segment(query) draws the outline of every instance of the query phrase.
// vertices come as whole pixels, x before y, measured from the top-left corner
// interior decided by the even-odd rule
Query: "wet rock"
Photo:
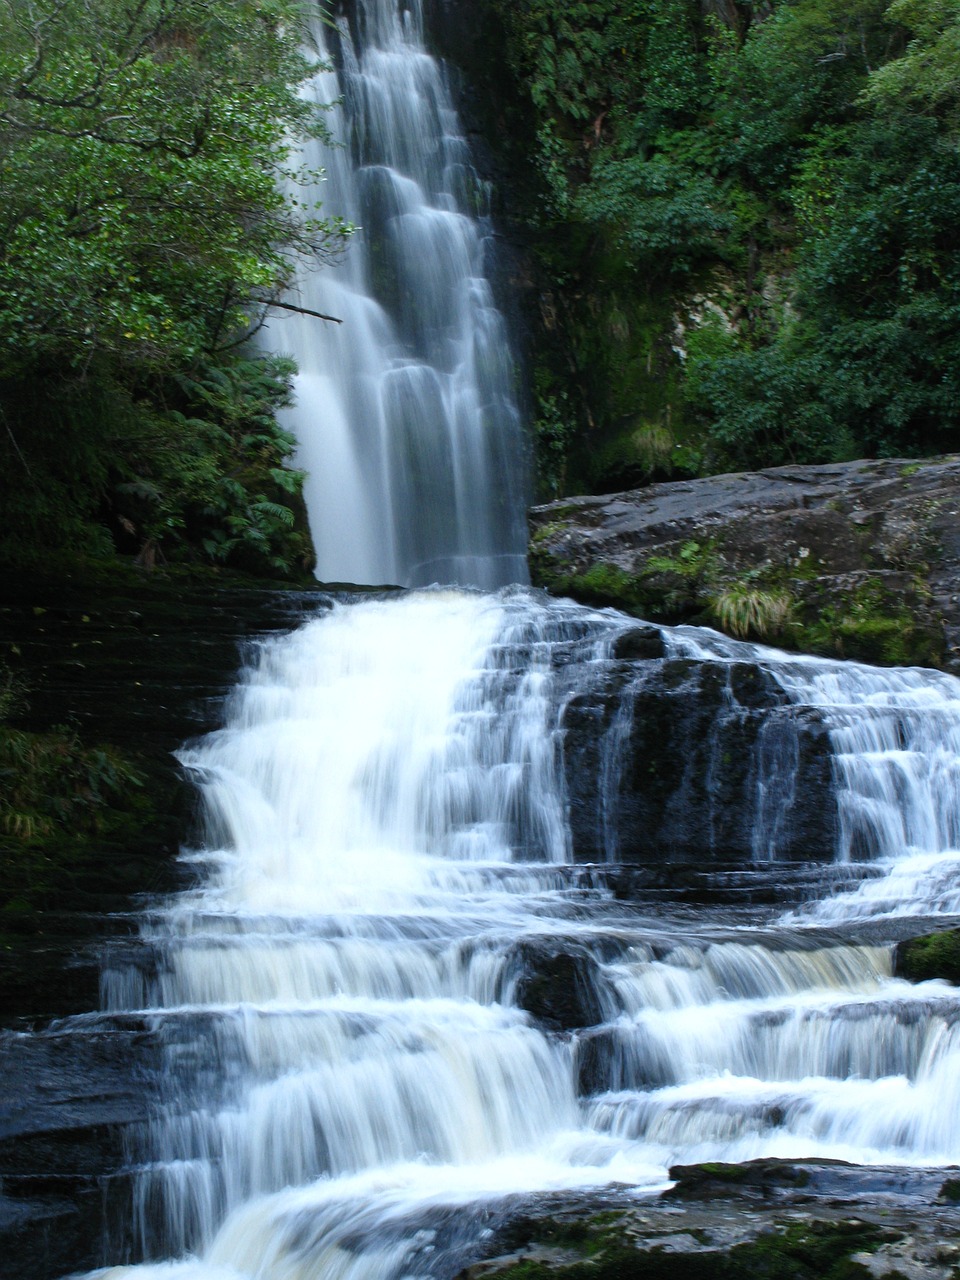
[[[698,866],[770,861],[829,861],[834,855],[837,813],[831,801],[834,786],[829,733],[817,709],[790,705],[773,676],[759,664],[672,658],[617,662],[581,669],[562,704],[563,760],[573,841],[577,860],[634,864],[692,863]]]
[[[613,644],[613,658],[632,661],[661,658],[665,656],[665,645],[662,634],[657,627],[633,627],[619,634]]]
[[[913,1280],[948,1280],[960,1256],[960,1234],[952,1207],[940,1207],[935,1200],[935,1171],[891,1169],[866,1170],[838,1162],[763,1160],[741,1165],[705,1165],[670,1171],[684,1182],[685,1194],[637,1199],[635,1192],[569,1193],[531,1198],[491,1234],[484,1256],[461,1274],[461,1280],[508,1277],[512,1280],[619,1280],[635,1276],[648,1280],[737,1280],[758,1275],[793,1280],[909,1276]]]
[[[524,939],[517,947],[517,956],[523,968],[516,985],[515,998],[517,1005],[531,1014],[541,1025],[550,1030],[565,1031],[594,1026],[603,1020],[611,998],[597,961],[586,949],[569,942]]]
[[[130,894],[162,892],[180,883],[174,855],[190,823],[195,798],[172,753],[185,739],[219,725],[222,699],[234,682],[242,645],[267,632],[294,627],[307,614],[330,606],[330,598],[320,591],[286,592],[229,580],[219,583],[120,573],[102,579],[6,575],[0,611],[0,655],[27,691],[15,727],[40,734],[68,720],[84,743],[109,744],[142,775],[145,806],[140,825],[96,844],[82,865],[67,832],[62,843],[63,870],[36,904],[16,917],[5,911],[0,919],[0,1022],[20,1029],[97,1007],[102,953],[114,944],[120,952],[132,927]],[[124,1259],[121,1246],[107,1245],[105,1234],[116,1223],[118,1240],[128,1240],[132,1208],[129,1180],[121,1171],[129,1159],[128,1136],[144,1122],[150,1102],[156,1046],[149,1032],[107,1018],[80,1024],[54,1023],[45,1033],[0,1032],[0,1260],[0,1273],[22,1280],[46,1280]]]
[[[960,929],[950,929],[898,942],[895,953],[894,966],[895,976],[904,978],[912,982],[942,979],[960,987]]]

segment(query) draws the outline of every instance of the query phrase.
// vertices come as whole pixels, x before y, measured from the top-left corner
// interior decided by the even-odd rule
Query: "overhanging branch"
[[[268,308],[277,308],[312,317],[338,324],[343,324],[342,319],[294,304],[276,300],[263,304]]]

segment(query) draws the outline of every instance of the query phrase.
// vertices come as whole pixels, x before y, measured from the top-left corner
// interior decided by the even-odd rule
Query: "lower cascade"
[[[692,629],[668,630],[510,587],[496,594],[442,589],[329,600],[295,632],[259,642],[226,709],[225,727],[181,754],[204,799],[204,839],[184,855],[195,886],[144,911],[138,948],[121,948],[103,974],[103,1012],[64,1025],[78,1037],[96,1025],[139,1025],[157,1046],[150,1121],[129,1136],[132,1229],[118,1255],[147,1260],[97,1274],[188,1280],[316,1280],[454,1275],[476,1257],[503,1207],[523,1196],[618,1185],[626,1196],[649,1196],[667,1187],[672,1164],[771,1157],[831,1157],[866,1165],[937,1166],[960,1161],[960,998],[945,981],[910,984],[892,976],[891,922],[901,913],[936,915],[956,911],[960,683],[928,672],[878,670],[780,654]],[[689,742],[688,753],[720,751],[723,734],[756,723],[739,772],[766,834],[744,863],[696,870],[710,890],[694,911],[675,887],[637,880],[629,903],[615,884],[632,851],[618,833],[624,765],[649,710],[645,692],[686,682],[696,670],[716,683],[717,743]],[[797,852],[798,768],[807,735],[827,746],[833,788],[816,801],[832,814],[833,847]],[[588,704],[594,706],[593,825],[619,844],[618,863],[580,862],[573,800],[590,762],[577,742]],[[723,885],[771,872],[818,876],[818,903],[725,906]],[[660,759],[652,747],[643,760],[655,786]],[[670,866],[668,848],[642,863]],[[692,852],[678,884],[690,885]]]

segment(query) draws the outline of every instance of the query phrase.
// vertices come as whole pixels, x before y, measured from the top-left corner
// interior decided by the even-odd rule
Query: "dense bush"
[[[303,540],[290,536],[298,478],[284,467],[292,442],[276,425],[274,411],[287,397],[290,367],[243,352],[243,342],[289,285],[298,256],[322,260],[336,250],[346,229],[298,206],[279,183],[293,139],[324,127],[298,88],[315,68],[302,47],[306,32],[296,0],[76,0],[0,4],[0,498],[5,513],[4,550],[71,545],[96,553],[118,542],[150,556],[192,553],[221,560],[243,556],[261,570],[287,570],[304,554]]]
[[[572,6],[553,0],[493,0],[502,15],[517,108],[511,145],[534,149],[538,164],[518,172],[513,206],[532,233],[544,325],[536,348],[537,390],[542,406],[566,405],[574,422],[560,433],[555,412],[540,412],[551,433],[545,491],[619,484],[651,474],[950,449],[960,424],[958,231],[960,224],[960,1],[949,0],[770,0],[754,3],[695,0],[607,0]],[[673,440],[651,463],[638,444],[657,428]],[[571,440],[565,467],[558,467],[555,441]]]

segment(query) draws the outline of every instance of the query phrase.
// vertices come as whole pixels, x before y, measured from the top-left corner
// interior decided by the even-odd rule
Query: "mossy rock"
[[[761,1232],[755,1239],[728,1247],[705,1247],[679,1222],[675,1233],[637,1240],[627,1215],[621,1221],[589,1229],[586,1240],[576,1242],[579,1257],[548,1260],[541,1255],[484,1271],[503,1280],[714,1280],[864,1280],[872,1274],[857,1255],[868,1254],[879,1248],[892,1233],[860,1220],[792,1223]]]
[[[960,985],[960,928],[914,938],[900,943],[896,947],[894,969],[895,975],[913,982],[919,982],[934,979],[943,979],[955,985]]]

